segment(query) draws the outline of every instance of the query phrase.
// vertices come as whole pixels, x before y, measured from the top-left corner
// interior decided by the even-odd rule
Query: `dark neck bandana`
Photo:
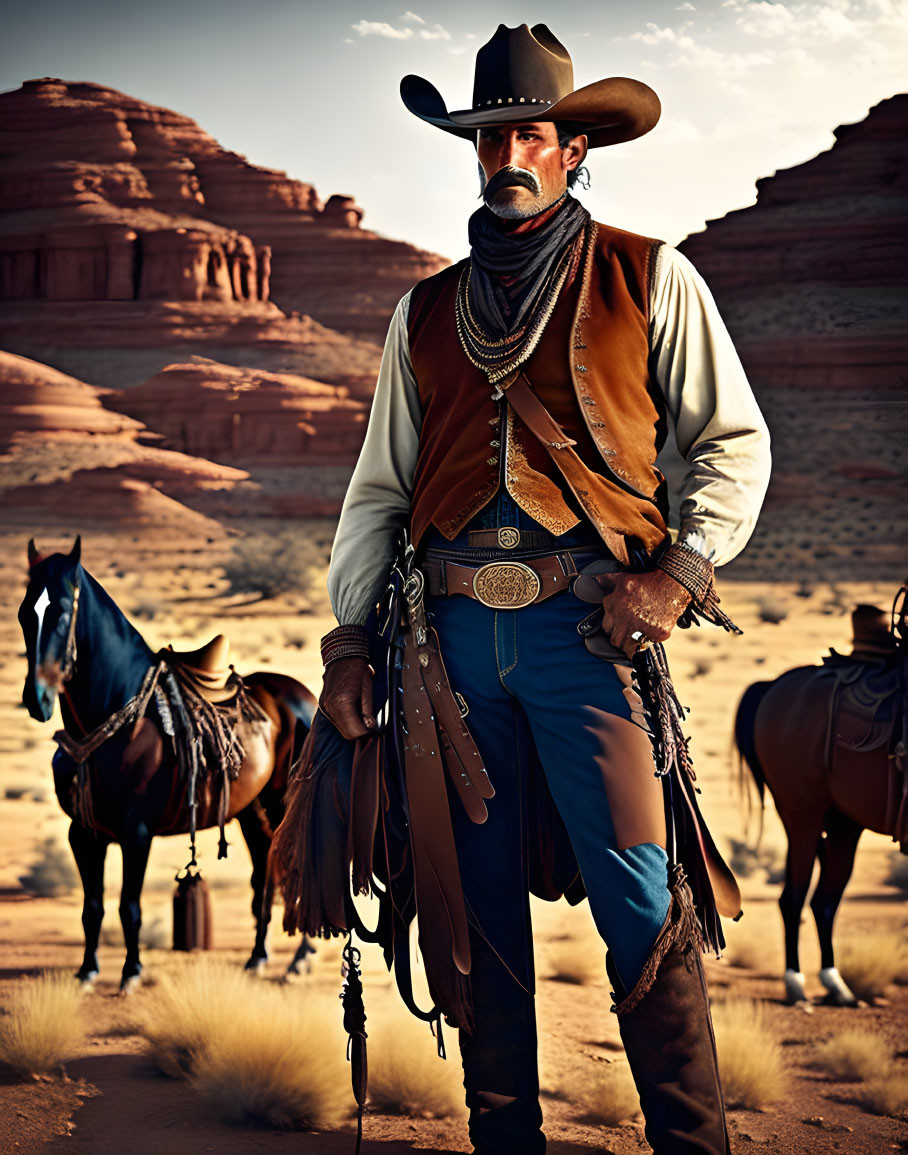
[[[479,209],[469,220],[471,259],[459,286],[457,306],[457,322],[462,346],[472,362],[484,370],[492,383],[506,376],[528,358],[539,339],[572,263],[575,248],[591,216],[584,207],[567,193],[556,210],[536,227],[509,232],[487,206]]]

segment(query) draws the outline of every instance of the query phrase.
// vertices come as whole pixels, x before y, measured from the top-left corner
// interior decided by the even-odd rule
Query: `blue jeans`
[[[512,611],[494,610],[461,595],[431,598],[427,602],[453,688],[462,694],[470,710],[466,720],[496,790],[485,824],[471,823],[457,801],[451,807],[466,898],[475,920],[502,959],[531,987],[531,962],[521,961],[520,954],[530,955],[524,820],[527,777],[520,751],[531,739],[575,853],[595,922],[627,990],[635,984],[668,911],[667,855],[657,842],[623,846],[615,830],[610,799],[629,810],[637,793],[662,790],[655,781],[648,735],[634,724],[641,722],[639,699],[630,687],[627,667],[618,667],[587,652],[576,628],[591,608],[568,591],[535,605]],[[504,905],[526,908],[519,952],[507,940],[515,930],[500,915]],[[610,715],[623,720],[625,733],[639,740],[619,742],[602,727]],[[631,752],[634,766],[614,766],[615,758]]]
[[[426,599],[452,687],[462,694],[469,709],[467,722],[495,789],[485,824],[473,824],[455,796],[451,801],[452,821],[470,927],[472,1028],[460,1035],[471,1136],[477,1150],[518,1155],[541,1155],[545,1151],[538,1085],[533,956],[528,886],[528,865],[537,848],[528,845],[529,742],[535,745],[542,771],[573,846],[597,928],[611,953],[625,989],[633,988],[668,913],[667,854],[658,842],[634,843],[636,801],[646,795],[650,812],[661,805],[661,786],[654,778],[650,741],[627,667],[614,665],[587,652],[576,628],[591,608],[568,591],[517,611],[495,611],[462,595]],[[615,831],[619,809],[623,838]]]

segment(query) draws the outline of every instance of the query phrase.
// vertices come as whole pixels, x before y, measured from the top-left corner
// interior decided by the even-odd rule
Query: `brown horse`
[[[264,672],[226,681],[210,672],[212,652],[227,649],[223,637],[191,655],[155,654],[101,586],[81,565],[79,538],[70,554],[39,555],[32,540],[29,544],[29,584],[19,612],[29,662],[23,700],[33,718],[48,721],[59,693],[64,726],[52,764],[58,801],[72,820],[69,839],[82,881],[85,954],[76,978],[91,983],[98,975],[97,949],[103,915],[103,876],[107,845],[116,841],[122,848],[123,878],[119,911],[127,950],[120,988],[127,989],[142,975],[139,953],[140,897],[152,838],[156,835],[186,833],[237,818],[252,859],[253,912],[257,937],[246,969],[258,970],[267,960],[266,936],[270,919],[273,888],[266,875],[272,832],[283,816],[285,788],[293,756],[307,733],[317,703],[306,687],[288,676]],[[294,973],[311,948],[304,939],[289,969]],[[224,756],[211,770],[211,750]]]
[[[788,838],[784,887],[779,902],[785,929],[786,968],[784,978],[787,1001],[793,1003],[807,1000],[797,952],[800,918],[816,859],[821,871],[811,901],[821,952],[820,980],[834,1005],[855,1005],[856,1000],[835,966],[832,938],[834,918],[852,872],[857,845],[863,829],[894,835],[904,824],[904,808],[897,814],[902,791],[889,750],[893,726],[899,723],[899,701],[904,699],[907,630],[903,610],[887,643],[848,659],[833,654],[824,665],[795,668],[771,682],[756,682],[744,692],[735,719],[735,744],[743,762],[750,770],[762,799],[768,785]]]

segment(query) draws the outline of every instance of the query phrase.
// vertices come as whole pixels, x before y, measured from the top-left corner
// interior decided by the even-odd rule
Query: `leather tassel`
[[[315,936],[341,933],[347,930],[348,847],[348,818],[341,808],[342,796],[352,774],[354,746],[343,738],[325,715],[317,712],[289,782],[285,816],[275,832],[269,859],[269,869],[280,887],[284,904],[283,927],[289,933],[301,932]]]
[[[354,894],[367,894],[371,892],[374,846],[379,814],[380,788],[380,769],[382,754],[382,735],[376,734],[357,740],[351,773],[350,814],[347,848],[347,855],[352,865],[352,886]]]
[[[741,896],[736,882],[704,824],[696,801],[695,774],[682,726],[687,713],[676,696],[663,646],[657,643],[638,654],[633,663],[635,685],[646,706],[651,726],[657,775],[663,778],[666,791],[670,858],[683,868],[698,921],[701,938],[706,948],[720,955],[725,943],[719,915],[740,916]]]
[[[452,960],[460,973],[469,974],[471,960],[468,927],[450,815],[444,765],[430,701],[422,678],[418,647],[408,643],[404,650],[402,671],[404,739],[404,766],[418,918],[420,926],[419,942],[426,962],[427,975],[440,977]]]

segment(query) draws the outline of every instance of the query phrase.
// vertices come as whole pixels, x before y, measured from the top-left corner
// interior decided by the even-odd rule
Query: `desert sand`
[[[173,876],[187,858],[185,837],[155,840],[142,902],[146,934],[157,945],[144,951],[145,988],[124,999],[117,994],[123,944],[117,917],[119,853],[109,854],[100,979],[85,1001],[90,1031],[61,1074],[34,1080],[0,1079],[0,1146],[5,1151],[69,1150],[158,1152],[164,1149],[250,1151],[290,1148],[315,1154],[352,1151],[353,1130],[292,1134],[224,1124],[187,1082],[160,1074],[134,1024],[143,1000],[155,999],[155,979],[195,960],[168,951]],[[908,986],[894,986],[874,1005],[849,1010],[816,1004],[811,1013],[782,1003],[782,927],[776,904],[780,885],[763,868],[741,878],[746,917],[725,927],[730,946],[726,958],[706,962],[714,1003],[737,997],[758,999],[766,1006],[772,1034],[783,1046],[786,1075],[783,1097],[763,1111],[731,1110],[730,1123],[734,1150],[877,1152],[904,1149],[904,1122],[868,1113],[857,1101],[854,1084],[834,1083],[812,1064],[819,1042],[854,1024],[878,1033],[903,1055]],[[886,604],[894,591],[890,584],[726,583],[722,585],[723,603],[745,632],[733,639],[709,627],[675,634],[670,655],[681,700],[692,708],[688,726],[706,814],[723,849],[744,838],[744,815],[729,745],[733,709],[746,684],[816,660],[831,646],[848,649],[850,607],[859,600]],[[239,672],[268,668],[286,671],[318,690],[318,638],[331,624],[321,569],[313,571],[310,591],[254,603],[225,594],[219,567],[223,543],[178,551],[163,533],[151,544],[98,533],[84,540],[83,560],[154,645],[194,645],[221,630],[229,635]],[[45,969],[75,970],[81,958],[80,893],[51,898],[29,897],[18,880],[48,837],[64,845],[67,821],[54,799],[50,773],[54,721],[40,726],[18,705],[26,666],[14,613],[24,585],[26,532],[3,536],[0,696],[0,798],[0,919],[5,947],[0,979],[0,1005],[7,1005],[16,983]],[[640,1119],[610,1128],[591,1122],[585,1096],[598,1071],[623,1060],[598,944],[586,905],[534,904],[543,1100],[552,1152],[600,1151],[646,1151]],[[885,883],[895,850],[884,836],[865,833],[837,926],[838,947],[882,928],[904,934],[903,893]],[[214,831],[203,833],[201,863],[213,892],[215,953],[240,968],[252,944],[248,856],[235,824],[228,829],[229,859],[216,863]],[[469,1151],[464,1115],[441,1119],[368,1113],[364,1152]],[[288,998],[324,1001],[340,1018],[340,942],[319,943],[311,970],[288,989]],[[365,951],[366,1012],[372,1017],[405,1016],[381,960]],[[280,982],[296,943],[281,932],[276,909],[270,964],[260,982]],[[764,866],[779,869],[785,839],[770,803],[761,842]],[[802,962],[811,996],[819,1003],[818,956],[809,913],[803,929]],[[579,984],[559,977],[565,955],[582,960]],[[38,540],[42,549],[69,546],[68,539],[48,528]],[[297,533],[330,537],[331,524],[314,522],[298,526]],[[447,1031],[448,1061],[456,1081],[456,1040]],[[426,1062],[433,1061],[434,1041],[425,1029]],[[737,953],[750,965],[731,965]]]

